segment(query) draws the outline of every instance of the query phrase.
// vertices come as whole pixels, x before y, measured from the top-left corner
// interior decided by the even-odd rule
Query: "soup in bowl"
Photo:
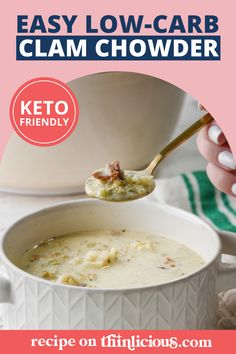
[[[25,217],[18,221],[6,231],[1,244],[1,256],[6,269],[6,275],[0,277],[0,300],[3,304],[5,327],[13,329],[193,329],[214,328],[216,320],[217,291],[227,287],[221,280],[231,278],[231,285],[235,278],[235,270],[232,265],[223,267],[220,261],[221,249],[220,239],[215,231],[196,216],[175,208],[145,200],[117,204],[92,200],[81,200],[54,206]]]
[[[165,237],[147,232],[124,230],[95,230],[76,232],[52,238],[38,243],[23,253],[19,258],[16,264],[22,269],[31,274],[52,281],[62,284],[93,288],[126,288],[139,287],[149,285],[154,285],[177,279],[198,269],[204,264],[204,260],[195,252],[184,244]]]

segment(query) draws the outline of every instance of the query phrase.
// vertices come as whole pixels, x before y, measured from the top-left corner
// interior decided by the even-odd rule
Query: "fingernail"
[[[236,164],[233,157],[232,153],[228,151],[225,151],[221,152],[218,156],[218,160],[223,166],[233,170],[234,169],[236,169]]]
[[[216,144],[218,145],[222,144],[221,138],[220,140],[220,135],[222,134],[222,130],[216,125],[212,125],[208,130],[208,135],[210,140]]]
[[[199,102],[198,104],[198,109],[201,111],[205,111],[205,109]]]
[[[232,193],[236,195],[236,183],[232,185],[231,189]]]

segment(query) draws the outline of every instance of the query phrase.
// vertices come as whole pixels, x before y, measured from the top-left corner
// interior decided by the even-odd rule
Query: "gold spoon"
[[[144,170],[138,171],[122,171],[123,175],[123,179],[109,179],[103,180],[93,176],[88,178],[85,184],[85,191],[89,196],[110,201],[127,201],[141,198],[151,193],[155,187],[155,182],[153,178],[153,173],[155,169],[163,159],[183,143],[199,131],[203,127],[210,123],[213,119],[211,115],[207,113],[180,134],[161,150]],[[109,176],[105,168],[95,172],[103,176]]]

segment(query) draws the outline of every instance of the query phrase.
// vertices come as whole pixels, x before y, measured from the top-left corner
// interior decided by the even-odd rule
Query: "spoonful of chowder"
[[[103,168],[93,172],[91,177],[88,178],[85,184],[85,190],[88,196],[109,201],[126,201],[138,199],[148,195],[155,189],[155,182],[153,177],[153,173],[158,164],[170,153],[200,130],[201,128],[210,123],[213,119],[211,115],[207,113],[174,139],[158,153],[148,166],[143,170],[137,171],[125,170],[121,170],[119,162],[115,161],[108,164]]]

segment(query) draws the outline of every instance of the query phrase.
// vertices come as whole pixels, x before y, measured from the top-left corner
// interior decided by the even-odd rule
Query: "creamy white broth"
[[[144,286],[164,283],[171,280],[177,279],[193,272],[203,266],[204,260],[195,252],[183,244],[162,236],[151,234],[146,232],[123,230],[95,230],[93,231],[85,231],[53,238],[38,244],[24,253],[17,263],[18,266],[30,274],[52,281],[63,284],[92,288],[127,288]]]
[[[123,170],[123,179],[105,180],[101,180],[92,176],[88,178],[85,184],[85,190],[87,195],[93,197],[110,201],[125,201],[137,199],[141,197],[145,196],[149,194],[154,190],[155,186],[155,181],[151,175],[142,171],[135,171]]]
[[[127,201],[137,199],[145,196],[149,194],[154,190],[155,186],[155,182],[153,176],[149,174],[146,170],[140,171],[121,170],[119,161],[113,161],[105,166],[105,168],[98,170],[93,172],[92,176],[87,179],[85,183],[85,191],[88,195],[92,197],[110,201]]]

